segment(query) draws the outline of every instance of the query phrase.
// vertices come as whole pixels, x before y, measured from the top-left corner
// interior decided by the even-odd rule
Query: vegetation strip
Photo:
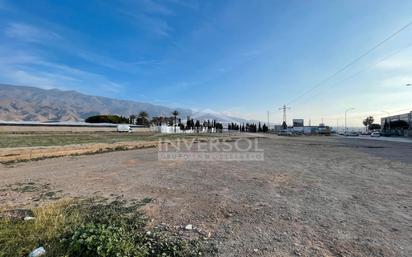
[[[203,256],[213,256],[216,252],[214,245],[208,238],[201,237],[194,239],[182,239],[178,233],[167,226],[158,226],[150,230],[146,229],[147,219],[139,208],[152,200],[147,198],[140,201],[125,202],[119,200],[108,202],[104,199],[65,199],[43,205],[31,210],[15,212],[18,215],[4,215],[8,212],[3,210],[0,220],[0,257],[19,256],[27,256],[32,250],[43,246],[48,257],[107,257],[111,256],[134,257]],[[29,220],[26,215],[34,215]]]
[[[96,144],[74,145],[61,146],[39,147],[7,148],[0,149],[0,163],[5,164],[10,164],[20,162],[35,160],[41,160],[46,158],[50,158],[66,156],[73,156],[80,155],[101,153],[115,151],[130,150],[157,147],[160,141],[135,141],[133,142],[120,142],[109,144],[98,143]],[[212,140],[227,141],[235,140],[233,137],[191,137],[199,142]],[[187,140],[191,138],[182,137],[180,138],[173,138],[168,141]],[[166,141],[169,138],[165,138]]]

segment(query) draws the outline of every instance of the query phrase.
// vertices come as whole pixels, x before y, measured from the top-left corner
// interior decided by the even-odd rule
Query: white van
[[[117,132],[132,132],[132,130],[130,126],[126,124],[120,124],[118,125],[117,126]]]

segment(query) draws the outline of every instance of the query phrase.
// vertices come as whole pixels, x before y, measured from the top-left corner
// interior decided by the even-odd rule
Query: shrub
[[[116,226],[101,224],[91,224],[91,223],[76,230],[73,234],[69,241],[68,247],[68,252],[69,256],[88,257],[92,256],[107,257],[115,256],[128,257],[142,257],[147,255],[147,251],[145,247],[140,247],[135,244],[134,235],[121,226]]]
[[[33,209],[35,219],[28,221],[0,218],[0,257],[21,256],[26,256],[35,248],[42,246],[46,249],[47,257],[144,257],[168,257],[199,256],[203,246],[196,240],[185,240],[166,230],[154,230],[149,233],[144,229],[147,221],[144,215],[139,211],[139,207],[151,201],[149,197],[131,204],[123,201],[114,201],[108,204],[103,200],[94,199],[80,200],[61,200],[54,203],[49,203]]]

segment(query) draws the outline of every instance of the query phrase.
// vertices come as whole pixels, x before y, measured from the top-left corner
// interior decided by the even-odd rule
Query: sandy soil
[[[285,138],[273,136],[259,139],[259,147],[264,148],[265,160],[252,162],[208,162],[158,161],[156,148],[105,153],[86,156],[64,157],[39,161],[0,166],[0,206],[25,207],[67,196],[97,196],[112,197],[121,196],[131,199],[149,197],[155,199],[145,209],[153,224],[165,223],[174,226],[191,224],[211,233],[218,246],[220,256],[412,256],[412,144],[318,137]]]

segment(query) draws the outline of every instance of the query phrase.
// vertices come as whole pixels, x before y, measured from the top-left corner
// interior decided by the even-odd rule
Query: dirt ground
[[[68,196],[100,196],[112,198],[120,196],[130,199],[149,197],[154,199],[145,209],[153,224],[165,223],[174,226],[185,226],[189,224],[208,232],[216,243],[221,256],[412,256],[412,144],[379,141],[317,137],[303,137],[289,138],[273,136],[258,139],[259,147],[264,149],[264,161],[202,162],[168,161],[157,161],[157,148],[104,153],[94,155],[66,157],[0,166],[0,207],[26,207]]]

